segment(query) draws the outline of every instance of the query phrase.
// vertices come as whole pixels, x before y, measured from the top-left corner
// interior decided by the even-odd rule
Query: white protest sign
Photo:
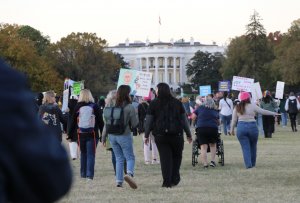
[[[233,76],[232,86],[232,90],[243,91],[247,92],[251,92],[254,81],[254,79],[250,78],[241,77],[237,76]]]
[[[280,81],[277,81],[276,90],[275,98],[280,99],[284,98],[283,97],[284,91],[284,87],[285,83]]]
[[[65,112],[67,110],[68,106],[68,101],[69,97],[68,99],[69,93],[69,89],[67,89],[63,91],[63,101],[62,108],[62,112]]]
[[[255,101],[259,99],[263,98],[263,97],[260,84],[261,83],[257,82],[253,84],[251,92],[253,101]]]
[[[129,85],[131,88],[131,94],[133,95],[145,97],[148,97],[151,86],[152,77],[152,73],[128,69],[121,69],[120,71],[118,83],[118,87],[121,85]]]

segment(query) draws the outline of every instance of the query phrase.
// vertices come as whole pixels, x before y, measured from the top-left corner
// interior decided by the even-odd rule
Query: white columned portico
[[[169,57],[164,57],[164,82],[168,84],[168,69],[167,64],[168,60],[167,62],[168,58]]]
[[[147,55],[146,60],[146,71],[149,72],[149,57]]]
[[[158,83],[158,57],[155,57],[155,85],[159,84]]]
[[[176,81],[176,57],[173,57],[173,86],[175,89]]]
[[[183,83],[183,57],[180,57],[180,72],[179,73],[181,86]]]
[[[142,71],[142,58],[139,58],[139,70]]]

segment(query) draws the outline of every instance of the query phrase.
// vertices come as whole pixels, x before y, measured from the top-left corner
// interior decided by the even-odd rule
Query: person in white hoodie
[[[293,132],[297,132],[296,118],[297,118],[298,111],[300,110],[300,104],[297,98],[295,97],[294,92],[290,92],[289,98],[286,100],[285,109],[288,112],[291,124],[292,130]]]

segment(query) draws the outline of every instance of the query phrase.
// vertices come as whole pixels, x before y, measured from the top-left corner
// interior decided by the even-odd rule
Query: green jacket
[[[278,108],[278,106],[275,101],[271,100],[273,101],[270,101],[270,103],[266,103],[263,101],[261,101],[260,106],[262,109],[268,110],[273,112],[277,112]]]

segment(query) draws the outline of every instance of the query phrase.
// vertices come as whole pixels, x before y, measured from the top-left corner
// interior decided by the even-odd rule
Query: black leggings
[[[163,179],[163,187],[170,187],[174,185],[177,185],[180,181],[180,169],[182,158],[182,154],[184,143],[184,141],[183,136],[169,135],[167,136],[155,136],[155,142],[157,146],[159,152],[160,158],[161,168]]]
[[[267,116],[263,115],[262,117],[263,121],[263,126],[264,134],[266,138],[270,138],[272,137],[272,133],[274,133],[274,130],[275,120],[274,116]]]
[[[298,125],[296,123],[297,113],[289,113],[289,116],[291,124],[292,130],[295,131],[297,130],[296,126]]]

